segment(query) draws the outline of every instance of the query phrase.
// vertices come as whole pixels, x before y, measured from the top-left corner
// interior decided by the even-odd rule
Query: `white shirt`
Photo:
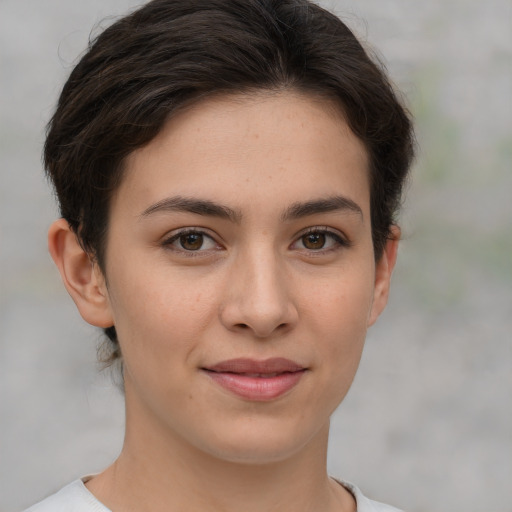
[[[67,485],[58,492],[29,508],[24,512],[112,512],[97,500],[95,496],[85,487],[83,479],[79,479]],[[356,486],[345,482],[339,482],[348,490],[353,494],[357,504],[357,512],[400,512],[398,509],[366,498]]]

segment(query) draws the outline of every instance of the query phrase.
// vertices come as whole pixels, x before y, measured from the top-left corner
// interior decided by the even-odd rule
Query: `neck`
[[[329,425],[325,425],[307,444],[295,453],[281,460],[256,463],[224,460],[204,452],[180,438],[170,434],[165,428],[138,411],[127,411],[127,427],[123,450],[114,464],[102,473],[88,482],[87,487],[98,499],[114,512],[120,511],[127,512],[167,512],[177,510],[200,510],[206,512],[232,512],[289,511],[299,512],[326,511],[352,511],[356,508],[353,499],[347,491],[329,479],[326,470],[327,445]],[[132,421],[136,416],[137,422]]]

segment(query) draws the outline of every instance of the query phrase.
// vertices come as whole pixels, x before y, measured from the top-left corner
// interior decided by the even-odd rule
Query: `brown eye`
[[[311,254],[315,253],[322,254],[338,249],[347,248],[351,245],[348,240],[332,230],[320,227],[311,229],[298,238],[291,246],[292,249],[299,250]]]
[[[318,250],[324,248],[326,241],[326,234],[321,232],[314,232],[303,236],[302,239],[303,246],[307,249],[314,250]]]
[[[206,253],[213,250],[220,250],[221,248],[217,243],[213,237],[200,230],[192,229],[184,229],[177,232],[168,239],[163,241],[163,246],[183,255],[190,255],[193,253]]]
[[[203,234],[199,233],[189,233],[179,236],[179,242],[181,247],[186,250],[192,251],[196,251],[202,248],[204,240]]]

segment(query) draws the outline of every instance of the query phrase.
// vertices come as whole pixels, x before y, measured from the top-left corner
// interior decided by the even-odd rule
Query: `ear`
[[[368,321],[368,326],[373,325],[384,309],[388,300],[391,277],[396,262],[398,249],[401,232],[399,226],[392,226],[390,236],[386,243],[383,253],[380,259],[376,264],[375,277],[374,294],[373,301]]]
[[[104,276],[98,266],[83,249],[69,225],[64,219],[59,219],[52,224],[48,233],[48,245],[49,251],[61,275],[64,285],[75,303],[83,319],[90,324],[99,327],[109,327],[114,324],[109,302]]]

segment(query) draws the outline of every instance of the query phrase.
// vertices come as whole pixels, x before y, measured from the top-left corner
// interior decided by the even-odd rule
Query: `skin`
[[[326,458],[329,418],[348,391],[357,370],[367,331],[385,307],[398,244],[397,227],[380,260],[375,262],[371,234],[367,153],[333,104],[289,92],[210,98],[174,116],[155,139],[126,158],[124,178],[112,202],[106,255],[105,276],[91,258],[83,252],[64,219],[55,222],[50,229],[48,247],[84,320],[101,328],[115,324],[123,355],[127,418],[125,443],[120,457],[111,467],[87,483],[89,490],[114,511],[238,510],[355,511],[352,495],[326,475]],[[203,369],[224,360],[241,357],[262,360],[276,356],[293,360],[306,369],[297,385],[278,398],[260,402],[239,397],[215,383]],[[208,208],[197,211],[197,201],[209,201]]]

